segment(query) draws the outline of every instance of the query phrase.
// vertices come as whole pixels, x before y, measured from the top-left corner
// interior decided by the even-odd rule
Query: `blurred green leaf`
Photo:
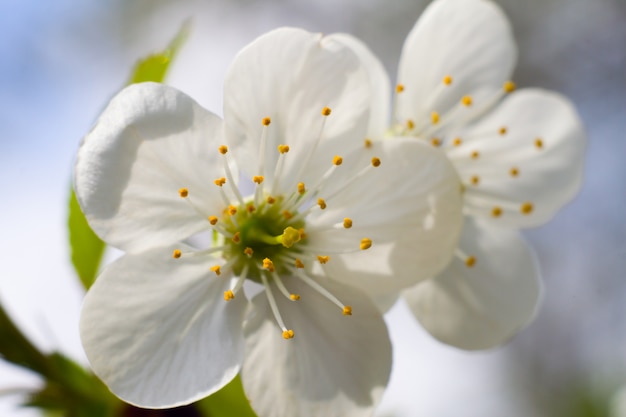
[[[70,197],[68,223],[69,233],[69,240],[71,251],[71,260],[83,286],[87,289],[92,285],[96,277],[98,270],[105,248],[105,244],[92,230],[88,224],[76,198],[74,190],[72,188]]]
[[[39,351],[26,337],[15,324],[4,309],[0,303],[0,358],[14,364],[31,370],[43,375],[47,372],[48,365],[46,356]]]
[[[71,253],[71,261],[85,289],[89,289],[95,280],[106,245],[90,228],[77,200],[73,188],[70,197],[68,218],[69,238]],[[165,50],[151,55],[137,62],[133,70],[128,84],[151,81],[156,82],[163,82],[171,63],[186,40],[190,29],[190,22],[185,22],[175,37]]]
[[[257,417],[252,409],[245,395],[241,381],[240,376],[237,376],[221,390],[195,404],[207,417],[230,417],[234,416],[241,417]]]

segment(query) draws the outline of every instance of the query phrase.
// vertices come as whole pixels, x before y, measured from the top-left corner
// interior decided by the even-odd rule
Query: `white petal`
[[[77,156],[75,176],[75,186],[78,199],[91,227],[108,243],[124,250],[135,252],[159,245],[166,245],[181,240],[206,227],[208,223],[205,216],[201,215],[179,196],[179,188],[188,188],[191,201],[208,215],[216,213],[221,202],[217,188],[211,181],[224,175],[217,148],[222,142],[222,123],[217,117],[202,108],[186,95],[172,88],[153,83],[144,83],[128,87],[114,97],[91,132],[86,136]]]
[[[331,38],[338,41],[351,48],[354,53],[358,56],[364,66],[368,71],[371,91],[370,114],[369,126],[367,132],[367,137],[371,139],[382,139],[389,128],[391,108],[391,101],[390,82],[389,77],[382,63],[371,51],[365,44],[358,39],[348,34],[332,34]]]
[[[465,349],[486,349],[506,342],[535,317],[542,287],[538,269],[533,253],[516,231],[500,227],[493,227],[467,219],[459,247],[469,256],[475,256],[476,264],[470,268],[460,259],[454,260],[446,270],[436,277],[405,291],[404,298],[419,321],[433,336],[445,343]]]
[[[278,156],[277,145],[286,143],[291,149],[286,158],[278,189],[282,191],[294,191],[296,182],[310,183],[317,180],[330,165],[335,154],[341,154],[363,144],[369,115],[370,96],[368,75],[355,54],[346,46],[330,37],[326,38],[297,29],[282,28],[263,35],[240,52],[231,66],[225,84],[224,112],[233,147],[243,170],[249,175],[260,175],[259,161],[264,160],[266,180],[272,180]],[[326,117],[321,114],[323,107],[329,107],[333,112]],[[265,150],[260,149],[264,130],[267,136]],[[271,124],[264,128],[262,119],[270,116]],[[315,149],[318,138],[322,139]]]
[[[241,374],[245,391],[258,415],[277,417],[311,417],[315,416],[334,417],[369,417],[380,399],[389,377],[391,362],[391,347],[386,327],[381,315],[370,301],[360,292],[333,282],[322,282],[323,286],[342,301],[353,308],[353,316],[344,316],[339,308],[297,278],[289,278],[284,281],[290,291],[301,294],[301,299],[295,303],[286,299],[273,287],[279,309],[287,325],[296,334],[293,339],[285,340],[273,317],[265,295],[261,294],[256,296],[245,326],[246,338],[246,356]]]
[[[431,124],[431,112],[438,112],[441,117],[440,125],[452,118],[460,120],[469,119],[491,105],[494,98],[502,93],[504,83],[510,79],[516,61],[517,51],[509,22],[495,2],[483,0],[435,0],[424,12],[408,36],[404,45],[399,66],[398,82],[404,86],[404,91],[397,96],[397,117],[402,124],[409,118],[414,122],[418,131]],[[472,97],[471,106],[462,106],[461,101],[464,96]],[[452,84],[446,85],[443,81],[446,76],[451,76]]]
[[[371,155],[379,155],[382,164],[329,202],[327,209],[307,221],[307,245],[312,248],[330,253],[318,253],[322,255],[350,251],[355,253],[335,256],[323,267],[324,275],[361,288],[373,297],[384,296],[388,293],[410,286],[439,272],[447,265],[457,244],[462,225],[462,200],[459,179],[454,169],[444,154],[437,149],[411,138],[395,138],[372,144]],[[343,221],[344,217],[352,218],[354,225],[349,229],[328,227]],[[361,238],[370,238],[373,243],[372,247],[364,252],[359,250]]]
[[[526,89],[514,93],[506,99],[484,119],[460,134],[464,140],[463,145],[452,149],[449,154],[466,184],[474,175],[480,179],[477,185],[467,184],[466,199],[469,214],[493,218],[493,221],[518,227],[536,226],[547,221],[565,204],[571,200],[580,188],[582,181],[585,141],[585,133],[576,111],[567,99],[558,94],[538,89]],[[524,203],[532,203],[531,213],[523,214],[521,208]],[[502,214],[496,218],[491,215],[494,207],[502,208]],[[477,150],[481,156],[473,160],[469,154]],[[498,134],[501,128],[507,129],[504,135]]]
[[[209,271],[210,259],[200,257],[172,259],[172,248],[159,248],[140,254],[126,255],[107,267],[87,294],[81,314],[80,330],[83,345],[93,370],[115,394],[125,401],[146,408],[168,408],[196,401],[220,389],[238,373],[243,355],[243,314],[247,303],[243,294],[228,303],[223,300],[223,291],[228,290],[229,280],[224,277],[216,277]]]

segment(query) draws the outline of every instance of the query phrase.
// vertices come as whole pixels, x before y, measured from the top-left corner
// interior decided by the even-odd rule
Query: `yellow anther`
[[[536,138],[534,143],[535,143],[536,148],[541,149],[544,147],[544,144],[542,139],[540,138]]]
[[[229,205],[226,211],[229,215],[234,216],[237,212],[237,208],[235,206],[231,205]]]
[[[496,206],[492,208],[491,215],[496,218],[501,216],[502,214],[502,210],[500,207]]]
[[[414,121],[412,119],[408,119],[406,123],[407,129],[410,130],[414,129],[415,125]]]
[[[467,95],[462,97],[461,102],[464,106],[471,106],[473,101],[471,97]]]
[[[214,181],[215,185],[222,187],[226,182],[226,178],[222,177],[215,180]]]
[[[305,239],[307,236],[305,232],[305,229],[304,228],[300,228],[298,231],[300,236],[300,240]]]
[[[275,203],[276,201],[276,199],[274,197],[270,196],[268,196],[266,200],[269,205],[270,203],[270,205]]]
[[[342,311],[343,315],[350,316],[352,315],[352,307],[350,306],[344,306]]]
[[[465,265],[469,268],[473,267],[476,263],[476,258],[473,256],[468,256],[465,260]]]
[[[437,147],[439,147],[441,144],[441,142],[439,138],[432,138],[431,141],[432,146]]]
[[[287,145],[278,145],[278,151],[282,154],[288,153],[290,149],[291,148]]]
[[[269,117],[265,117],[262,119],[262,123],[265,127],[266,126],[270,125],[271,121],[271,118]]]
[[[186,188],[180,188],[178,192],[179,192],[179,196],[182,198],[184,198],[188,197],[189,193],[188,189]]]
[[[225,145],[221,145],[220,147],[219,145],[219,149],[218,147],[220,153],[224,155],[225,154],[228,152],[228,147]]]
[[[232,240],[235,243],[240,243],[241,241],[240,232],[237,232],[233,235]]]
[[[504,134],[505,136],[508,131],[508,129],[504,126],[499,129],[498,133],[503,136]]]
[[[218,276],[222,275],[221,274],[221,269],[220,265],[215,265],[211,267],[210,266],[210,270],[216,274]]]
[[[228,290],[224,292],[224,299],[225,301],[229,301],[235,298],[235,296],[232,290]]]
[[[290,226],[285,228],[281,237],[281,242],[284,247],[289,248],[301,240],[301,236],[299,231],[294,228]]]
[[[331,113],[331,109],[328,107],[324,107],[321,112],[322,115],[325,116],[329,116]]]
[[[256,207],[251,203],[246,206],[246,211],[249,213],[254,213],[252,212],[256,211]]]
[[[282,213],[282,214],[285,219],[290,219],[294,216],[293,215],[290,211],[286,210],[285,209]]]
[[[377,167],[379,167],[381,163],[381,160],[379,158],[375,157],[374,156],[371,160],[371,162],[372,166]]]
[[[173,252],[172,257],[176,259],[180,258],[182,256],[182,252],[178,249],[175,249]]]
[[[299,294],[290,294],[290,299],[293,301],[301,300],[299,299],[301,298]]]
[[[352,219],[348,218],[344,218],[343,223],[343,227],[347,229],[351,228],[353,224]]]
[[[364,141],[364,144],[365,148],[371,148],[372,146],[372,142],[371,140],[366,138]]]
[[[514,91],[516,88],[516,84],[512,81],[508,81],[504,83],[503,88],[506,93],[510,93]]]
[[[471,157],[472,159],[476,159],[479,158],[480,154],[478,150],[477,152],[476,150],[471,153]]]
[[[253,176],[253,182],[257,184],[261,184],[264,180],[264,176]]]
[[[275,270],[275,268],[273,263],[269,258],[265,258],[262,262],[263,268],[269,270],[267,271],[274,272]]]
[[[298,193],[302,195],[303,194],[306,192],[305,184],[301,182],[300,181],[297,185],[297,189]]]
[[[453,140],[453,145],[456,146],[460,146],[462,143],[462,139],[459,137],[458,137]]]
[[[431,120],[433,125],[438,124],[439,120],[440,120],[440,116],[438,112],[432,112],[431,115]]]
[[[478,185],[480,181],[480,180],[479,176],[472,176],[470,180],[471,184],[474,185]]]
[[[287,339],[292,339],[294,336],[294,331],[290,329],[282,332],[282,335],[284,339],[289,340]]]
[[[215,225],[218,221],[218,217],[214,216],[209,216],[208,219],[211,225]]]
[[[509,172],[512,177],[517,177],[519,174],[519,169],[515,167],[512,167]]]
[[[446,85],[451,85],[453,81],[453,79],[450,75],[446,75],[443,79],[443,83]]]
[[[320,209],[324,210],[327,206],[327,205],[324,199],[320,198],[318,198],[317,203],[320,208]]]
[[[343,161],[343,158],[337,155],[336,154],[333,158],[333,164],[337,166],[341,165]]]
[[[405,89],[404,85],[402,84],[397,84],[396,87],[396,93],[402,93]]]
[[[520,210],[522,214],[526,215],[530,214],[533,210],[534,209],[533,204],[529,202],[525,202],[525,203],[521,205]]]
[[[326,264],[330,259],[330,257],[328,256],[317,256],[317,258],[321,265],[322,264]]]
[[[246,247],[243,252],[247,257],[251,257],[252,256],[254,252],[252,248],[248,247]]]
[[[303,267],[304,269],[304,265],[303,262],[299,259],[296,258],[294,263],[295,263],[296,268],[302,269]]]
[[[362,238],[360,244],[360,248],[361,250],[365,250],[369,249],[372,245],[372,240],[368,238]]]

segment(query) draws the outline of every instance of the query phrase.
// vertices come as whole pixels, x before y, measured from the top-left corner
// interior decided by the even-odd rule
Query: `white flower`
[[[417,138],[441,150],[455,166],[463,183],[465,222],[456,258],[441,274],[416,286],[405,293],[405,298],[416,317],[429,332],[441,341],[466,349],[482,349],[504,343],[535,317],[542,286],[533,253],[515,230],[539,225],[547,221],[576,194],[581,184],[585,135],[577,113],[569,101],[558,94],[540,89],[524,89],[517,91],[511,79],[517,53],[510,26],[505,16],[494,2],[483,0],[435,0],[425,11],[407,38],[400,60],[391,129],[388,122],[390,113],[387,97],[391,95],[388,77],[380,63],[363,44],[347,35],[341,35],[342,41],[350,44],[370,70],[372,83],[376,88],[369,134],[374,140],[385,136]]]
[[[83,143],[77,157],[75,186],[78,198],[91,226],[105,241],[127,253],[105,269],[87,295],[81,317],[81,339],[92,367],[116,395],[131,403],[148,408],[166,408],[192,402],[219,390],[240,371],[247,396],[259,416],[367,416],[378,402],[389,377],[391,353],[386,326],[371,298],[394,300],[399,291],[441,270],[450,260],[462,226],[461,199],[458,178],[451,164],[436,149],[409,139],[373,144],[365,140],[371,98],[369,76],[354,53],[334,37],[324,37],[295,29],[279,29],[257,39],[237,56],[226,79],[224,122],[175,89],[152,83],[129,86],[113,99]],[[200,250],[180,242],[201,231],[211,231],[213,246]],[[258,283],[262,289],[248,302],[242,286],[246,280]],[[246,185],[254,191],[248,196],[242,195]]]

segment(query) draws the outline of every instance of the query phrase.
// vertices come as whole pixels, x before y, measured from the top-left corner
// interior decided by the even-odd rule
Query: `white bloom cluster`
[[[507,340],[533,317],[542,287],[532,254],[514,229],[544,223],[573,196],[581,183],[583,130],[571,105],[562,97],[540,90],[516,90],[510,80],[516,53],[509,26],[499,9],[487,0],[435,0],[407,38],[401,61],[392,117],[388,102],[390,87],[384,68],[362,43],[346,34],[323,36],[288,27],[260,36],[236,56],[225,82],[223,121],[178,90],[152,82],[127,87],[112,100],[78,151],[75,176],[76,195],[91,226],[103,240],[126,253],[103,271],[86,297],[81,318],[81,339],[92,367],[113,392],[127,402],[147,408],[165,408],[189,403],[218,391],[239,373],[253,409],[261,416],[370,416],[388,381],[391,365],[391,346],[382,313],[402,295],[424,326],[441,341],[468,349],[488,348]],[[201,248],[191,245],[189,237],[208,231],[211,245]],[[246,281],[262,290],[248,295]]]

